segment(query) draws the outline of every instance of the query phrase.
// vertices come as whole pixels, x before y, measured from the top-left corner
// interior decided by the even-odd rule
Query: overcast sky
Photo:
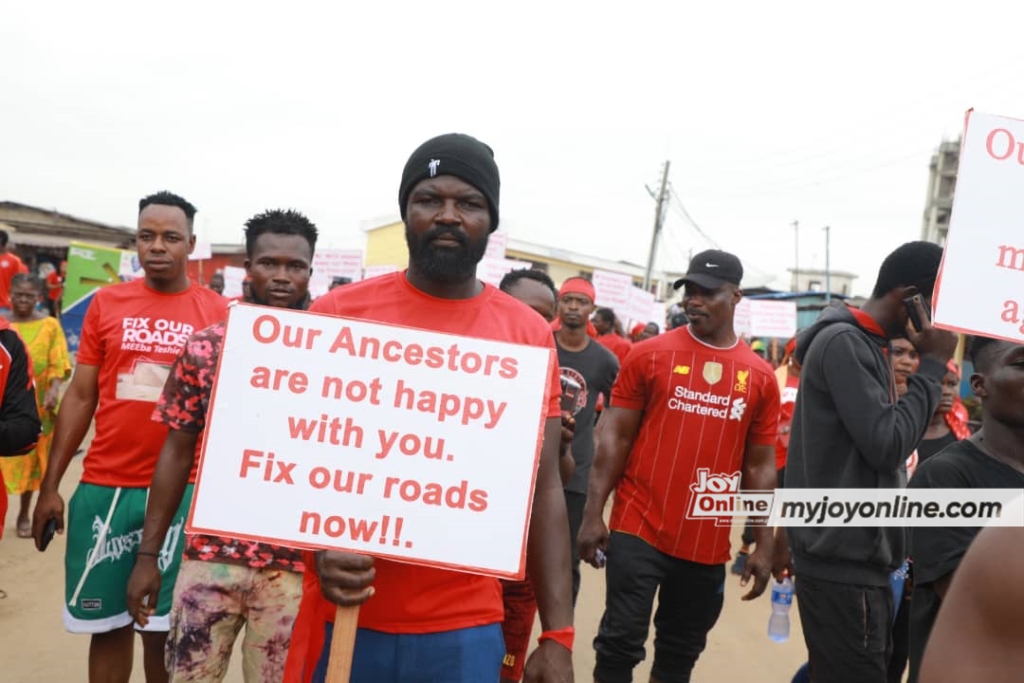
[[[753,281],[777,276],[785,288],[794,259],[794,220],[800,221],[800,264],[825,266],[824,225],[832,226],[831,267],[860,275],[854,291],[866,294],[886,252],[920,235],[930,155],[941,140],[958,136],[966,109],[1024,116],[1024,2],[773,2],[566,2],[266,3],[244,2],[5,3],[0,12],[0,198],[120,225],[134,225],[138,198],[161,188],[182,194],[198,206],[197,233],[206,241],[239,242],[243,220],[264,208],[293,207],[319,224],[325,246],[362,246],[362,226],[397,214],[397,189],[404,160],[419,143],[439,132],[469,132],[494,147],[502,176],[501,224],[513,237],[613,259],[645,262],[655,205],[644,186],[656,187],[663,161],[671,159],[670,181],[679,200],[671,205],[659,253],[659,267],[685,270],[686,255],[710,244],[683,216],[684,209],[713,242],[740,255]]]

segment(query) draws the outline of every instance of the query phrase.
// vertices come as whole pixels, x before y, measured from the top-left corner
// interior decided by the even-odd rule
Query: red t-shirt
[[[226,317],[226,300],[211,290],[193,283],[183,293],[163,294],[146,287],[143,278],[97,290],[84,318],[77,363],[99,366],[99,399],[95,417],[95,435],[84,461],[83,482],[102,486],[144,488],[149,486],[168,428],[151,419],[154,407],[161,394],[173,363],[190,335]]]
[[[6,252],[0,255],[0,308],[11,308],[10,291],[11,281],[16,274],[23,273],[28,273],[28,268],[17,255],[11,252]]]
[[[779,390],[772,369],[743,342],[726,349],[711,347],[694,338],[686,326],[636,344],[622,368],[612,393],[612,406],[644,412],[640,429],[616,492],[609,528],[638,536],[666,554],[702,564],[721,564],[730,558],[730,526],[716,526],[715,518],[697,521],[686,518],[690,502],[690,486],[698,481],[698,469],[707,468],[710,475],[731,475],[741,469],[746,444],[775,445],[779,416]]]
[[[63,292],[63,282],[59,273],[55,271],[48,273],[46,278],[47,288],[47,296],[52,301],[57,301],[61,296]],[[50,287],[59,286],[55,288]]]
[[[624,364],[626,357],[633,346],[632,342],[614,333],[597,336],[597,341],[608,349],[618,358],[620,365]]]
[[[482,293],[468,300],[449,300],[430,297],[409,284],[403,271],[336,288],[315,301],[309,311],[459,335],[542,347],[557,351],[548,324],[524,304],[487,284]],[[502,592],[497,578],[376,559],[375,595],[360,607],[359,627],[390,633],[433,633],[501,622],[503,618]],[[334,619],[335,606],[322,598],[312,554],[307,555],[304,592],[293,634],[286,681],[306,680],[312,669],[323,645],[323,623]],[[560,375],[556,360],[549,378],[547,417],[560,417]]]
[[[779,436],[776,442],[776,469],[780,470],[785,467],[790,439],[790,434],[788,430],[791,427],[799,384],[799,378],[787,375],[786,383],[781,393],[780,402]],[[784,434],[782,428],[786,429]]]

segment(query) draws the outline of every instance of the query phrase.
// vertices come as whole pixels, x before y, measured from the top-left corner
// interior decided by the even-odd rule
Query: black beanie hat
[[[457,177],[473,186],[483,194],[487,201],[491,218],[490,232],[497,230],[499,217],[498,206],[500,190],[500,178],[492,148],[469,135],[452,133],[439,136],[425,142],[411,154],[404,168],[399,193],[400,214],[404,222],[406,218],[408,200],[412,190],[420,181],[431,177],[449,175]]]

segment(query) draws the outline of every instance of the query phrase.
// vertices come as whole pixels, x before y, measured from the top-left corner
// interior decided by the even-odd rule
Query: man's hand
[[[161,586],[161,576],[156,557],[149,555],[139,555],[129,579],[127,590],[127,610],[130,615],[140,627],[146,627],[149,618],[155,613]]]
[[[338,551],[318,551],[316,555],[316,567],[323,596],[329,601],[340,606],[359,606],[374,595],[375,590],[371,585],[375,577],[374,559],[370,556]]]
[[[564,448],[570,446],[574,437],[574,432],[576,424],[575,420],[568,411],[562,411],[561,416],[562,427],[561,434],[561,446]]]
[[[577,540],[580,558],[596,568],[601,569],[604,565],[598,561],[597,556],[598,549],[606,553],[609,539],[609,530],[603,519],[599,516],[584,515]]]
[[[784,529],[780,529],[780,533],[777,534],[775,538],[772,567],[772,574],[775,579],[780,582],[787,576],[791,577],[794,576],[791,554],[788,541],[784,533]]]
[[[740,582],[741,587],[746,587],[753,575],[754,584],[750,591],[741,598],[745,601],[752,600],[763,594],[768,585],[772,569],[772,545],[770,542],[766,548],[763,544],[758,544],[748,558]]]
[[[927,355],[945,364],[954,356],[958,342],[958,335],[953,332],[938,329],[933,326],[921,300],[917,299],[914,304],[921,320],[923,329],[917,332],[911,321],[907,321],[906,332],[907,337],[921,355]]]
[[[528,658],[524,668],[523,683],[572,683],[574,679],[571,652],[560,644],[550,640],[543,640],[534,652]]]
[[[56,532],[62,534],[64,530],[64,514],[65,504],[59,493],[55,490],[43,488],[40,493],[33,515],[32,531],[37,549],[42,550],[41,541],[46,524],[51,518],[56,520]]]

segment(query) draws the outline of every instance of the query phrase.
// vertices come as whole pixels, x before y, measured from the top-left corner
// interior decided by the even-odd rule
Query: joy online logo
[[[690,485],[691,498],[687,513],[687,519],[707,520],[714,519],[717,526],[731,526],[733,517],[762,516],[767,517],[772,510],[774,494],[770,492],[752,491],[741,491],[742,472],[738,471],[731,474],[712,474],[709,468],[700,468],[697,472],[697,481]],[[765,524],[767,520],[754,520],[755,523]]]

